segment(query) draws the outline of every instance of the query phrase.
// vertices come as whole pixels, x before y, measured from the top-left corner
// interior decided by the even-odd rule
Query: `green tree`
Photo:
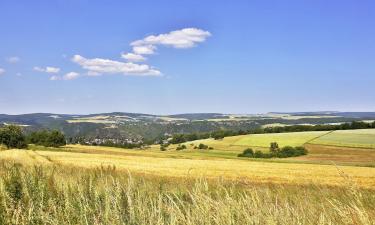
[[[25,138],[25,136],[23,135],[21,127],[13,125],[10,125],[0,129],[0,143],[5,145],[8,149],[12,148],[16,148],[20,149],[27,148],[27,144]]]
[[[275,153],[279,151],[279,146],[277,142],[271,142],[270,145],[270,151],[271,153]]]
[[[60,131],[54,130],[56,131],[51,131],[41,130],[43,131],[39,131],[31,133],[28,137],[28,142],[32,144],[41,145],[47,147],[58,147],[66,145],[66,142],[64,134],[63,135]]]

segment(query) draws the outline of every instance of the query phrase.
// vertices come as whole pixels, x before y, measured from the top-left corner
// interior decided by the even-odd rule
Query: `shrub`
[[[207,145],[200,143],[198,147],[198,149],[208,149],[208,145]]]
[[[255,158],[263,158],[264,157],[264,153],[258,150],[256,152],[255,150],[254,157]]]
[[[161,152],[162,151],[166,151],[168,146],[170,145],[168,144],[161,144],[160,147]]]
[[[246,149],[242,152],[244,153],[239,154],[238,157],[250,157],[250,158],[254,157],[254,153],[253,149],[249,148]]]
[[[176,150],[179,150],[177,151],[182,150],[183,150],[187,148],[185,145],[180,145],[178,146],[177,146]]]
[[[242,157],[259,158],[271,158],[275,157],[280,158],[294,157],[304,155],[305,155],[309,152],[302,146],[294,147],[288,146],[284,146],[286,147],[280,148],[282,149],[274,148],[276,150],[269,152],[271,153],[264,153],[260,151],[259,150],[254,153],[252,149],[247,149],[242,152],[244,153],[239,154],[238,157]],[[272,147],[272,142],[271,145]]]

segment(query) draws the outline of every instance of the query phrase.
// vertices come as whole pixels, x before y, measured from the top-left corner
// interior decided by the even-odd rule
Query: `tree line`
[[[281,158],[294,157],[308,154],[308,150],[305,147],[301,146],[294,147],[290,146],[285,146],[281,148],[280,149],[277,142],[274,142],[270,143],[270,150],[267,154],[263,152],[258,150],[254,152],[253,149],[249,148],[245,149],[242,153],[238,155],[238,157],[259,158]]]
[[[366,129],[375,128],[375,122],[371,123],[367,123],[360,121],[353,121],[353,122],[334,125],[327,124],[315,125],[301,125],[281,126],[275,127],[259,128],[245,131],[241,130],[236,131],[234,130],[220,130],[211,132],[197,133],[191,133],[185,134],[181,133],[172,135],[171,140],[170,138],[169,143],[173,144],[177,144],[201,139],[213,138],[217,140],[222,139],[225,137],[232,136],[251,134],[276,133],[294,132],[315,131],[345,130],[354,129]]]
[[[4,146],[9,149],[13,148],[22,149],[26,149],[28,146],[28,144],[32,144],[39,145],[47,147],[58,147],[66,145],[65,136],[60,131],[54,130],[50,131],[46,130],[38,131],[33,132],[28,135],[24,134],[20,126],[12,125],[7,125],[7,126],[0,128],[0,144]]]

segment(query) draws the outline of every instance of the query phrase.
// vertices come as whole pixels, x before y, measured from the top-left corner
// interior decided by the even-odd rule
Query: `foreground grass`
[[[178,179],[142,176],[133,177],[128,173],[121,172],[111,167],[106,168],[86,169],[59,166],[45,167],[23,167],[16,164],[0,163],[0,224],[361,224],[374,224],[375,218],[375,190],[359,189],[348,180],[347,186],[340,188],[336,187],[309,185],[298,185],[262,184],[244,183],[239,180],[230,183],[219,179],[215,180],[197,179]]]

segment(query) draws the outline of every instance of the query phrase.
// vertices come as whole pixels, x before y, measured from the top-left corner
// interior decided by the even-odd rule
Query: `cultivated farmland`
[[[343,130],[331,132],[328,134],[320,137],[310,142],[312,144],[328,145],[335,146],[351,147],[368,148],[375,148],[375,129],[361,129],[359,130]]]

